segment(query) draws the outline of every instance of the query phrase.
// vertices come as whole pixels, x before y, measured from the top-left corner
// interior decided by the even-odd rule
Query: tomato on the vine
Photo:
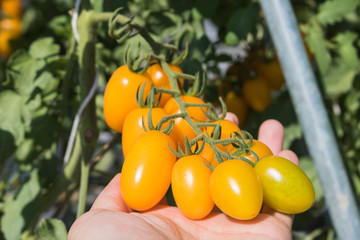
[[[139,107],[136,101],[136,91],[140,85],[145,84],[143,100],[145,99],[151,88],[151,80],[147,74],[140,74],[130,71],[126,65],[122,65],[112,75],[107,84],[104,94],[104,99],[103,108],[105,120],[108,126],[115,131],[121,133],[123,127],[124,121],[128,113],[135,109]]]
[[[182,118],[175,118],[174,121],[174,127],[170,135],[178,146],[179,142],[182,149],[184,151],[185,141],[185,135],[190,141],[197,136],[197,135],[190,125]],[[201,111],[200,107],[187,107],[187,111],[190,117],[193,118],[194,122],[198,122],[198,120],[204,121],[208,119],[205,114]],[[171,97],[164,107],[165,112],[170,115],[180,113],[180,109],[175,99]],[[188,103],[193,103],[202,104],[205,102],[197,97],[185,95],[181,96],[182,101]],[[207,107],[201,107],[206,111],[207,111]]]
[[[212,123],[218,124],[220,121],[221,133],[219,140],[220,139],[226,139],[231,138],[231,137],[234,133],[235,132],[242,134],[240,128],[233,122],[229,120],[225,119],[221,120],[215,121]],[[207,127],[206,130],[205,130],[208,136],[212,136],[211,135],[214,129],[214,127]],[[233,150],[233,147],[231,143],[230,143],[224,147],[230,152]]]
[[[259,159],[261,159],[266,156],[273,155],[273,154],[271,150],[267,145],[260,141],[255,139],[254,138],[250,147],[250,150],[254,151],[257,155]],[[241,156],[246,158],[255,163],[256,159],[256,158],[252,152],[250,151],[248,151],[245,153],[238,154]],[[246,139],[245,142],[247,143],[250,141]]]
[[[292,162],[287,159],[277,156],[268,156],[263,158],[255,165],[254,169],[260,178],[264,193],[264,203],[271,208],[277,211],[290,214],[296,214],[301,213],[309,209],[313,204],[315,197],[315,192],[311,181],[308,177],[302,170],[302,169]]]
[[[165,71],[164,71],[158,63],[151,65],[146,71],[153,82],[155,87],[159,88],[170,89],[171,89],[169,78]],[[172,96],[169,94],[162,94],[161,99],[159,105],[159,107],[163,107],[166,103]],[[173,72],[183,73],[182,69],[179,66],[171,64],[168,64],[170,68]]]
[[[169,147],[175,150],[175,145],[172,139],[164,133],[155,130],[151,130],[139,136],[137,140],[132,145],[126,157],[122,168],[120,185],[121,189],[121,193],[125,203],[134,210],[143,211],[147,210],[155,206],[165,195],[170,185],[171,181],[172,170],[176,160],[176,156],[170,151]]]
[[[262,112],[272,103],[271,89],[269,85],[264,78],[259,77],[255,77],[257,78],[246,80],[243,85],[243,95],[245,100],[250,107],[254,110],[258,112]]]
[[[171,185],[174,198],[177,206],[185,216],[191,219],[201,219],[205,217],[210,213],[214,206],[214,203],[210,195],[209,182],[211,171],[204,163],[205,159],[198,155],[190,155],[181,158],[175,163],[172,174],[172,180]]]
[[[125,158],[129,150],[134,141],[141,135],[145,132],[144,127],[149,130],[149,126],[148,119],[150,108],[137,108],[131,111],[126,117],[124,121],[123,129],[122,134],[122,149]],[[152,122],[155,127],[159,123],[161,119],[167,115],[165,111],[162,108],[156,107],[151,109]],[[166,128],[169,123],[163,123],[162,129]]]
[[[210,190],[211,196],[216,206],[226,214],[236,219],[243,220],[254,219],[258,214],[262,206],[263,198],[263,192],[259,177],[257,175],[253,167],[249,164],[241,160],[227,160],[216,167],[213,171],[210,177]]]

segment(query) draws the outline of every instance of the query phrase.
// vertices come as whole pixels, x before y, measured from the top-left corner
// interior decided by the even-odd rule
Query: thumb
[[[132,211],[129,206],[127,206],[123,199],[121,195],[120,186],[120,178],[121,174],[119,173],[114,177],[102,191],[96,199],[91,208],[90,211],[95,210],[101,209],[104,210],[113,210],[123,212],[130,212]]]

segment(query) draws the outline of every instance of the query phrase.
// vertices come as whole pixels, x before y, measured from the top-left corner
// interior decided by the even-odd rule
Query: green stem
[[[86,99],[88,94],[94,83],[94,80],[96,76],[95,69],[96,64],[95,61],[95,57],[96,31],[97,23],[92,20],[97,14],[96,12],[85,7],[81,12],[78,21],[78,29],[80,38],[79,43],[79,56],[80,78],[80,95],[82,100]],[[79,133],[81,133],[80,143],[82,148],[81,165],[81,179],[79,193],[79,202],[77,216],[79,216],[85,212],[86,200],[90,167],[90,161],[95,150],[99,132],[96,121],[96,112],[95,99],[93,98],[89,103],[82,116],[79,129]]]

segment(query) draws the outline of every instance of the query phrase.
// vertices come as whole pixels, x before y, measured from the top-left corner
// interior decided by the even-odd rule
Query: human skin
[[[260,214],[252,220],[241,221],[230,218],[216,209],[205,218],[201,220],[192,220],[185,217],[177,207],[168,206],[164,200],[152,209],[141,213],[132,211],[123,201],[120,190],[120,174],[117,174],[98,196],[90,210],[78,218],[70,228],[68,240],[97,239],[105,239],[109,240],[122,239],[140,239],[145,240],[149,239],[160,240],[164,239],[175,240],[179,239],[186,240],[199,240],[203,239],[210,240],[214,239],[229,240],[235,239],[258,240],[266,239],[287,240],[292,239],[291,230],[294,216],[274,211],[266,206],[264,206]],[[284,135],[284,128],[277,120],[267,120],[260,126],[258,139],[268,145],[274,154],[284,157],[297,164],[298,164],[298,157],[292,151],[286,150],[282,150],[282,146]]]

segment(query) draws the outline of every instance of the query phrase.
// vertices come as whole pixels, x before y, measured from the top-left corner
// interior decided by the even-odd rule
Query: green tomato
[[[313,185],[311,181],[308,177],[302,170],[302,169],[292,162],[282,157],[270,155],[263,158],[257,163],[254,169],[260,178],[263,189],[264,199],[264,204],[277,211],[290,214],[296,214],[301,213],[309,209],[313,204],[315,197],[315,193]]]

